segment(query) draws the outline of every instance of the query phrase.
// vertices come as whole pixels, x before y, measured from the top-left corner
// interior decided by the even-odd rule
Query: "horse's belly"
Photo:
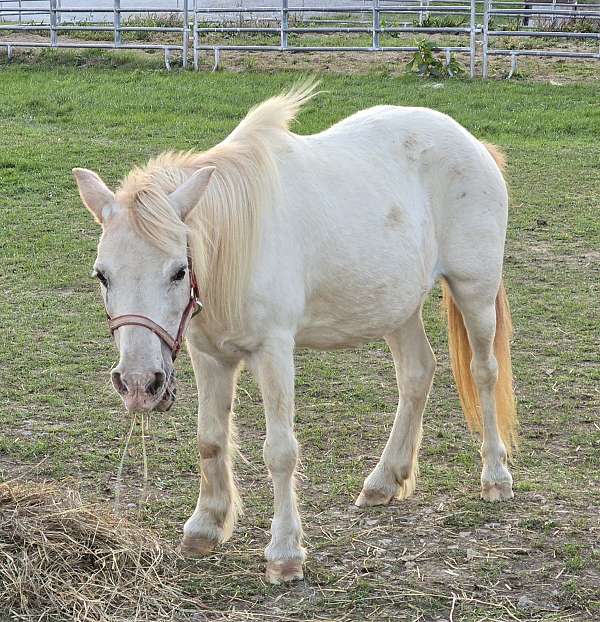
[[[407,287],[405,282],[404,287],[383,285],[366,291],[348,289],[340,292],[334,289],[324,290],[311,297],[307,304],[304,315],[296,333],[295,339],[297,346],[327,350],[355,346],[390,334],[409,318],[421,305],[429,289],[428,285],[414,283]]]
[[[297,333],[295,341],[297,347],[304,348],[309,348],[319,350],[330,350],[355,347],[373,340],[380,339],[385,333],[390,331],[384,330],[362,331],[353,331],[351,326],[327,325],[305,327]]]

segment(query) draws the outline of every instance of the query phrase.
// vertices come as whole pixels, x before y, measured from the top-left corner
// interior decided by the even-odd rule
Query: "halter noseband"
[[[149,318],[145,316],[133,313],[120,315],[113,318],[107,315],[108,321],[108,325],[111,335],[119,328],[123,326],[130,325],[140,326],[148,329],[158,336],[167,346],[171,351],[172,359],[174,362],[183,344],[183,339],[189,320],[202,310],[202,304],[199,298],[199,290],[193,269],[191,257],[188,255],[188,267],[190,282],[190,298],[182,314],[177,333],[175,339],[162,327]]]

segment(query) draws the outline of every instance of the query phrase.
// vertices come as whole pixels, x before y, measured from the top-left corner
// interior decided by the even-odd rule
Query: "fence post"
[[[49,0],[50,18],[50,39],[51,47],[57,47],[57,21],[56,0]]]
[[[282,3],[281,14],[280,44],[283,49],[287,49],[288,43],[288,0],[281,0]]]
[[[120,0],[114,0],[114,8],[113,6],[114,13],[113,17],[114,23],[114,43],[115,47],[120,47],[122,42],[121,23],[121,13],[120,11],[121,7]]]
[[[472,80],[475,76],[476,45],[476,0],[471,0],[470,15],[470,77]]]
[[[193,62],[194,70],[197,71],[199,70],[199,52],[198,19],[197,4],[197,0],[194,0],[193,9],[194,13],[193,22]]]
[[[511,56],[511,68],[507,78],[508,79],[512,78],[517,69],[517,61],[518,57],[514,52]]]
[[[483,28],[482,62],[482,78],[487,80],[488,76],[488,40],[489,20],[490,0],[484,0]]]
[[[183,0],[183,25],[182,64],[183,68],[187,68],[188,62],[189,36],[189,9],[188,4],[189,0]]]
[[[379,49],[380,45],[380,19],[379,4],[379,0],[372,0],[372,10],[373,14],[372,19],[372,46],[375,50]]]
[[[445,53],[446,69],[447,67],[449,77],[453,77],[454,74],[452,72],[450,68],[450,64],[452,59],[452,55],[450,50],[447,48],[445,49]]]
[[[424,20],[429,18],[429,11],[427,10],[429,6],[429,0],[420,0],[419,9],[419,26],[422,27]]]

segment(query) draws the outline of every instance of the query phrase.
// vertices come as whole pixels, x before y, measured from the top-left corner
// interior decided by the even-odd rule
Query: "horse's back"
[[[451,117],[431,109],[419,107],[377,106],[356,113],[322,132],[306,139],[307,148],[324,153],[332,160],[334,151],[345,163],[345,194],[354,196],[368,194],[369,215],[383,222],[382,232],[395,231],[405,245],[407,236],[418,248],[427,247],[436,254],[435,271],[443,272],[462,260],[468,270],[484,256],[497,266],[502,259],[508,204],[506,187],[501,171],[487,148],[475,137]],[[323,161],[321,170],[327,169]]]
[[[318,134],[307,136],[291,135],[278,155],[285,206],[278,217],[280,225],[277,247],[270,250],[269,264],[285,265],[286,280],[303,289],[302,310],[297,337],[298,344],[324,348],[342,346],[383,335],[406,319],[418,309],[437,278],[458,263],[456,246],[480,246],[475,236],[496,237],[491,254],[501,257],[506,214],[502,215],[502,177],[483,145],[450,117],[428,109],[381,106],[359,112]],[[492,202],[500,215],[490,218],[487,214]],[[283,263],[281,257],[293,254],[295,260]],[[493,198],[483,206],[491,189]],[[472,231],[474,239],[465,241]],[[297,265],[296,279],[291,275]]]

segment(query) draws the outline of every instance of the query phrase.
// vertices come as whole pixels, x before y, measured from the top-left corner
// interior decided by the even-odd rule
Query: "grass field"
[[[397,399],[391,358],[382,342],[340,353],[297,353],[297,431],[303,454],[299,491],[309,553],[305,582],[282,588],[264,584],[262,550],[268,541],[272,494],[261,456],[264,426],[258,390],[248,375],[243,375],[236,411],[241,451],[247,460],[238,460],[237,471],[246,509],[232,540],[209,558],[181,563],[181,581],[212,613],[200,608],[195,619],[317,620],[592,621],[600,618],[600,397],[598,380],[600,249],[600,88],[594,83],[561,87],[549,84],[449,81],[434,89],[432,83],[373,74],[323,77],[324,93],[301,115],[296,131],[315,132],[357,110],[378,103],[427,105],[452,115],[477,136],[500,145],[508,154],[512,206],[506,253],[506,278],[516,328],[513,349],[521,425],[521,445],[514,462],[515,501],[490,506],[478,500],[480,462],[477,442],[467,434],[449,370],[444,324],[438,311],[439,291],[435,291],[426,310],[428,332],[438,359],[438,370],[426,414],[419,485],[413,499],[384,508],[360,511],[351,504],[385,444]],[[204,149],[224,138],[250,106],[292,84],[298,73],[202,74],[104,66],[77,68],[68,63],[54,68],[40,56],[39,65],[0,67],[0,476],[66,480],[92,501],[113,499],[119,457],[128,423],[106,373],[117,356],[107,331],[96,283],[89,277],[99,231],[81,205],[69,170],[76,165],[96,169],[112,185],[135,164],[164,149]],[[153,417],[150,462],[152,493],[141,520],[174,544],[196,501],[195,387],[186,355],[179,362],[179,400],[171,412]],[[139,446],[134,443],[125,478],[127,499],[135,504],[141,483]]]

